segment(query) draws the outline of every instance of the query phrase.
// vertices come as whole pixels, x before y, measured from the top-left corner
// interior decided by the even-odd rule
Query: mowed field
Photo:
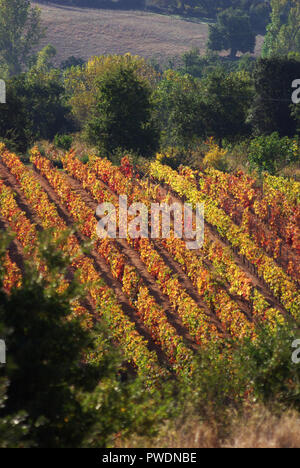
[[[86,59],[94,55],[109,54],[123,54],[128,52],[148,58],[154,58],[161,63],[167,62],[169,58],[179,55],[197,46],[204,54],[206,48],[206,44],[209,26],[205,23],[198,23],[158,14],[136,11],[99,10],[38,4],[32,4],[41,7],[43,23],[47,28],[46,37],[42,40],[42,45],[51,44],[57,49],[57,56],[56,60],[58,64],[63,60],[72,55]],[[257,39],[257,54],[261,46],[262,38]]]

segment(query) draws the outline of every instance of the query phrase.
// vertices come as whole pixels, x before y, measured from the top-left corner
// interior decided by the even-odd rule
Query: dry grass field
[[[42,11],[42,17],[44,24],[47,28],[47,34],[41,45],[52,44],[57,50],[57,64],[71,55],[87,59],[93,55],[110,54],[123,54],[128,52],[148,58],[152,57],[161,63],[167,62],[168,58],[184,53],[194,47],[199,48],[204,54],[206,47],[208,25],[204,23],[197,23],[163,15],[137,11],[100,10],[58,6],[50,4],[38,4]],[[261,44],[261,39],[258,39],[258,50]]]

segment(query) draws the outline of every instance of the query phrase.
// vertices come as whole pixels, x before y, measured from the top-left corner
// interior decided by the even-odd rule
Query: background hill
[[[165,62],[170,57],[184,53],[194,47],[199,48],[204,54],[208,32],[208,24],[199,22],[190,21],[159,14],[137,11],[105,10],[71,7],[67,7],[51,4],[44,5],[39,3],[38,5],[41,9],[43,22],[48,27],[46,38],[42,40],[41,46],[51,43],[57,50],[57,64],[72,55],[86,59],[93,55],[110,54],[123,54],[127,52],[148,58],[153,57],[161,63]],[[258,37],[256,53],[259,53],[262,40]]]

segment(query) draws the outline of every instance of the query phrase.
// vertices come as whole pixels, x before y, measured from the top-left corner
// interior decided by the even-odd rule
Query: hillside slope
[[[201,51],[205,52],[208,30],[208,25],[204,23],[197,23],[157,14],[135,11],[100,10],[58,6],[49,4],[45,5],[38,4],[42,11],[43,24],[48,28],[46,38],[42,41],[42,45],[50,43],[56,48],[58,53],[57,58],[58,63],[72,55],[86,59],[93,55],[109,54],[110,53],[123,54],[127,52],[143,56],[147,58],[154,57],[160,62],[164,62],[170,57],[184,53],[194,47],[198,47]],[[258,49],[262,41],[258,40]]]

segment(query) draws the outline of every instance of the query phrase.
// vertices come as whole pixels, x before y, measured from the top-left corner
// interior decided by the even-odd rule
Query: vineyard
[[[212,169],[201,172],[182,166],[176,171],[158,161],[150,162],[143,170],[133,167],[125,157],[120,167],[114,166],[109,160],[91,156],[85,165],[72,149],[62,157],[62,169],[55,165],[35,147],[30,152],[30,165],[25,165],[18,157],[0,144],[0,215],[1,229],[12,231],[16,235],[5,253],[5,272],[4,287],[7,293],[21,285],[24,260],[32,258],[42,276],[47,277],[47,267],[40,255],[38,247],[38,232],[49,229],[55,241],[64,238],[59,247],[71,258],[70,273],[77,275],[86,292],[86,301],[75,301],[72,305],[74,315],[80,317],[84,326],[90,328],[98,320],[104,320],[114,341],[131,367],[150,384],[168,375],[190,378],[193,374],[195,354],[210,343],[222,345],[230,338],[236,343],[245,336],[255,340],[257,327],[262,323],[274,331],[278,323],[298,320],[300,313],[300,184],[265,174],[262,187],[253,179],[241,172],[229,174]],[[151,208],[151,203],[204,203],[205,217],[205,235],[203,248],[196,250],[187,249],[185,239],[179,239],[172,230],[168,238],[153,239],[147,238],[132,239],[123,237],[100,239],[96,231],[97,222],[96,209],[100,203],[111,202],[118,209],[119,195],[127,195],[129,203],[140,202]],[[70,281],[69,277],[62,277],[58,290],[63,291]],[[91,251],[86,253],[83,247],[87,241],[92,241]]]

